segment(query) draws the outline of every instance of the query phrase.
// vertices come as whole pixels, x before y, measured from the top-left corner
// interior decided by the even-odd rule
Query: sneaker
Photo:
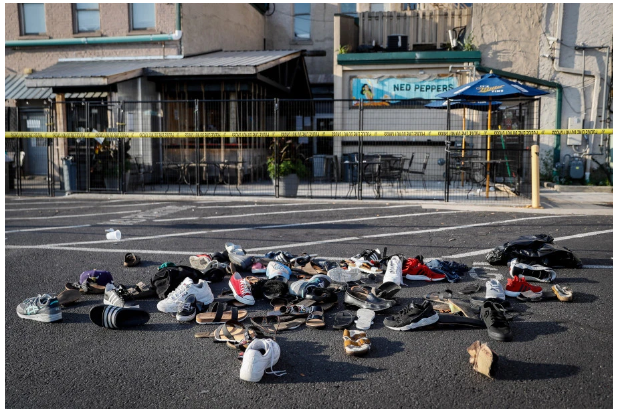
[[[192,268],[203,271],[207,268],[208,264],[213,260],[212,255],[208,254],[200,254],[198,255],[189,257],[190,265]]]
[[[573,293],[572,289],[567,286],[556,284],[552,286],[552,289],[555,294],[560,301],[565,302],[572,301],[573,299]]]
[[[43,294],[25,300],[16,307],[17,315],[21,318],[35,320],[41,322],[54,322],[62,319],[62,314],[59,302],[58,302],[57,298],[47,294]]]
[[[416,258],[408,258],[404,263],[402,267],[402,274],[409,280],[419,280],[433,282],[444,280],[446,276],[443,274],[438,273],[433,271],[420,261]]]
[[[182,322],[188,322],[194,319],[196,316],[197,311],[196,306],[196,298],[194,294],[189,294],[185,299],[183,303],[179,307],[176,316],[177,321]]]
[[[285,265],[277,261],[270,261],[266,269],[266,278],[271,279],[278,277],[282,277],[289,281],[291,274],[291,269]]]
[[[192,294],[195,296],[196,300],[205,304],[210,304],[215,299],[207,282],[201,279],[196,285],[191,278],[187,277],[183,281],[175,290],[170,293],[167,298],[158,302],[157,307],[158,310],[165,313],[176,313],[179,307],[183,305],[187,297]]]
[[[402,285],[402,260],[397,256],[392,256],[389,260],[383,279],[383,282],[392,282],[398,285]]]
[[[556,279],[556,272],[551,268],[540,265],[529,265],[522,263],[517,262],[517,259],[514,259],[508,263],[509,268],[509,272],[511,276],[526,276],[530,280],[543,283],[550,283]]]
[[[367,263],[373,266],[379,266],[382,256],[379,249],[366,249],[361,253],[352,257],[351,260],[358,262],[360,261],[364,263]]]
[[[335,268],[331,269],[327,272],[327,276],[334,282],[345,283],[351,281],[356,281],[361,279],[361,273],[358,268],[354,268],[344,269],[340,267]]]
[[[486,325],[488,331],[489,337],[498,341],[512,341],[512,335],[509,324],[505,316],[505,310],[502,306],[490,301],[486,301],[481,308],[480,317]]]
[[[266,268],[261,262],[257,262],[252,265],[252,269],[251,270],[253,274],[259,274],[266,273]]]
[[[276,252],[269,252],[264,256],[267,258],[287,265],[296,257],[289,252],[285,251],[278,251]]]
[[[253,257],[247,255],[245,251],[240,246],[230,242],[227,242],[225,245],[228,255],[230,262],[242,269],[249,269],[253,261]]]
[[[438,314],[433,309],[432,305],[429,301],[425,301],[420,305],[413,303],[410,307],[403,309],[396,315],[385,318],[384,325],[388,328],[393,330],[406,331],[434,324],[438,322],[439,318]]]
[[[105,287],[104,297],[103,301],[104,305],[108,305],[123,308],[139,308],[139,305],[136,305],[131,302],[128,302],[128,297],[129,295],[122,285],[117,288],[113,283],[108,283]]]
[[[508,279],[507,284],[505,290],[505,295],[512,297],[516,297],[522,292],[530,290],[536,293],[543,291],[541,287],[532,285],[527,282],[524,277],[515,276],[511,279]]]
[[[505,300],[505,292],[503,287],[499,281],[495,279],[491,279],[486,282],[486,291],[485,298],[488,299],[493,298],[498,299]]]
[[[252,294],[251,289],[250,283],[237,272],[236,272],[230,277],[229,286],[231,289],[236,300],[244,304],[249,305],[255,305],[255,300]]]
[[[278,362],[280,355],[280,348],[278,344],[271,339],[254,339],[247,347],[244,352],[242,365],[240,371],[240,379],[252,382],[259,382],[265,373],[280,376],[285,375],[285,371],[274,371],[273,366]]]

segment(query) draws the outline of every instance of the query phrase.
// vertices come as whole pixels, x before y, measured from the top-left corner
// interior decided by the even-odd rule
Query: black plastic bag
[[[553,243],[554,240],[552,236],[541,234],[532,236],[522,236],[515,240],[506,243],[502,246],[497,247],[487,254],[486,258],[489,263],[493,265],[505,265],[515,257],[519,262],[531,265],[537,264],[550,267],[582,268],[582,261],[567,248],[558,246]]]

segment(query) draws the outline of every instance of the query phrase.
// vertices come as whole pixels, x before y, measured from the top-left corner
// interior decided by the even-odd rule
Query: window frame
[[[18,8],[20,31],[20,36],[24,37],[31,36],[46,36],[47,32],[46,12],[45,3],[19,3]],[[37,33],[26,33],[26,14],[24,10],[24,4],[43,4],[43,22],[45,26],[45,31]]]
[[[311,20],[311,11],[312,3],[292,3],[293,7],[292,18],[293,16],[292,23],[292,29],[293,33],[292,40],[295,42],[312,42],[312,36],[311,31],[312,27]],[[309,16],[309,32],[307,38],[301,37],[296,37],[295,22],[297,16]],[[308,4],[310,9],[309,13],[301,13],[297,14],[296,9],[298,4]]]
[[[72,7],[73,19],[73,30],[75,35],[81,35],[85,33],[100,33],[101,27],[100,3],[97,3],[97,8],[96,10],[99,14],[99,25],[98,29],[86,31],[79,31],[79,11],[93,11],[96,9],[85,9],[77,10],[77,3],[71,3]]]
[[[357,10],[357,3],[339,3],[340,14],[341,14],[355,18],[357,18],[359,13]],[[355,12],[346,12],[342,10],[342,5],[344,5],[345,4],[354,4],[355,6]]]
[[[128,3],[129,11],[129,32],[137,32],[141,33],[148,32],[155,32],[157,25],[157,16],[156,5],[159,3]],[[133,25],[133,8],[134,4],[152,4],[154,9],[153,23],[153,27],[141,28],[135,28]]]

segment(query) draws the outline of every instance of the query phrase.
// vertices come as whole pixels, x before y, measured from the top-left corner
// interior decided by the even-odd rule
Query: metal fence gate
[[[304,100],[258,99],[251,100],[136,101],[132,102],[84,101],[60,102],[42,110],[46,117],[47,130],[56,131],[55,113],[62,111],[67,132],[139,132],[147,134],[144,138],[86,139],[79,138],[44,140],[46,152],[37,159],[46,167],[45,181],[30,180],[31,172],[12,166],[14,173],[9,178],[15,185],[8,188],[9,193],[23,195],[86,192],[209,195],[237,195],[281,197],[436,200],[455,202],[530,204],[530,145],[537,142],[537,136],[517,136],[493,137],[489,148],[485,136],[444,137],[406,136],[372,138],[368,136],[326,137],[299,136],[276,139],[253,135],[228,138],[149,138],[147,132],[188,131],[194,132],[311,131],[339,130],[366,131],[399,131],[462,129],[485,129],[488,111],[437,110],[426,107],[431,101],[406,101]],[[539,101],[505,102],[490,113],[492,129],[535,129],[539,127]],[[7,146],[19,146],[11,152],[33,157],[32,139],[7,140]],[[20,129],[41,125],[31,121]],[[487,175],[490,191],[486,194]]]

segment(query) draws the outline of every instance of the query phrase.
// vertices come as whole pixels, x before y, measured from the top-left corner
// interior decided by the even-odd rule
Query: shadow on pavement
[[[521,361],[511,360],[503,357],[499,357],[498,371],[495,378],[496,380],[507,381],[537,380],[541,379],[562,378],[573,376],[579,373],[580,368],[574,365],[556,364],[530,363]]]
[[[527,321],[525,322],[512,324],[513,342],[526,342],[534,340],[539,336],[551,335],[567,331],[569,329],[555,322],[535,322]]]

